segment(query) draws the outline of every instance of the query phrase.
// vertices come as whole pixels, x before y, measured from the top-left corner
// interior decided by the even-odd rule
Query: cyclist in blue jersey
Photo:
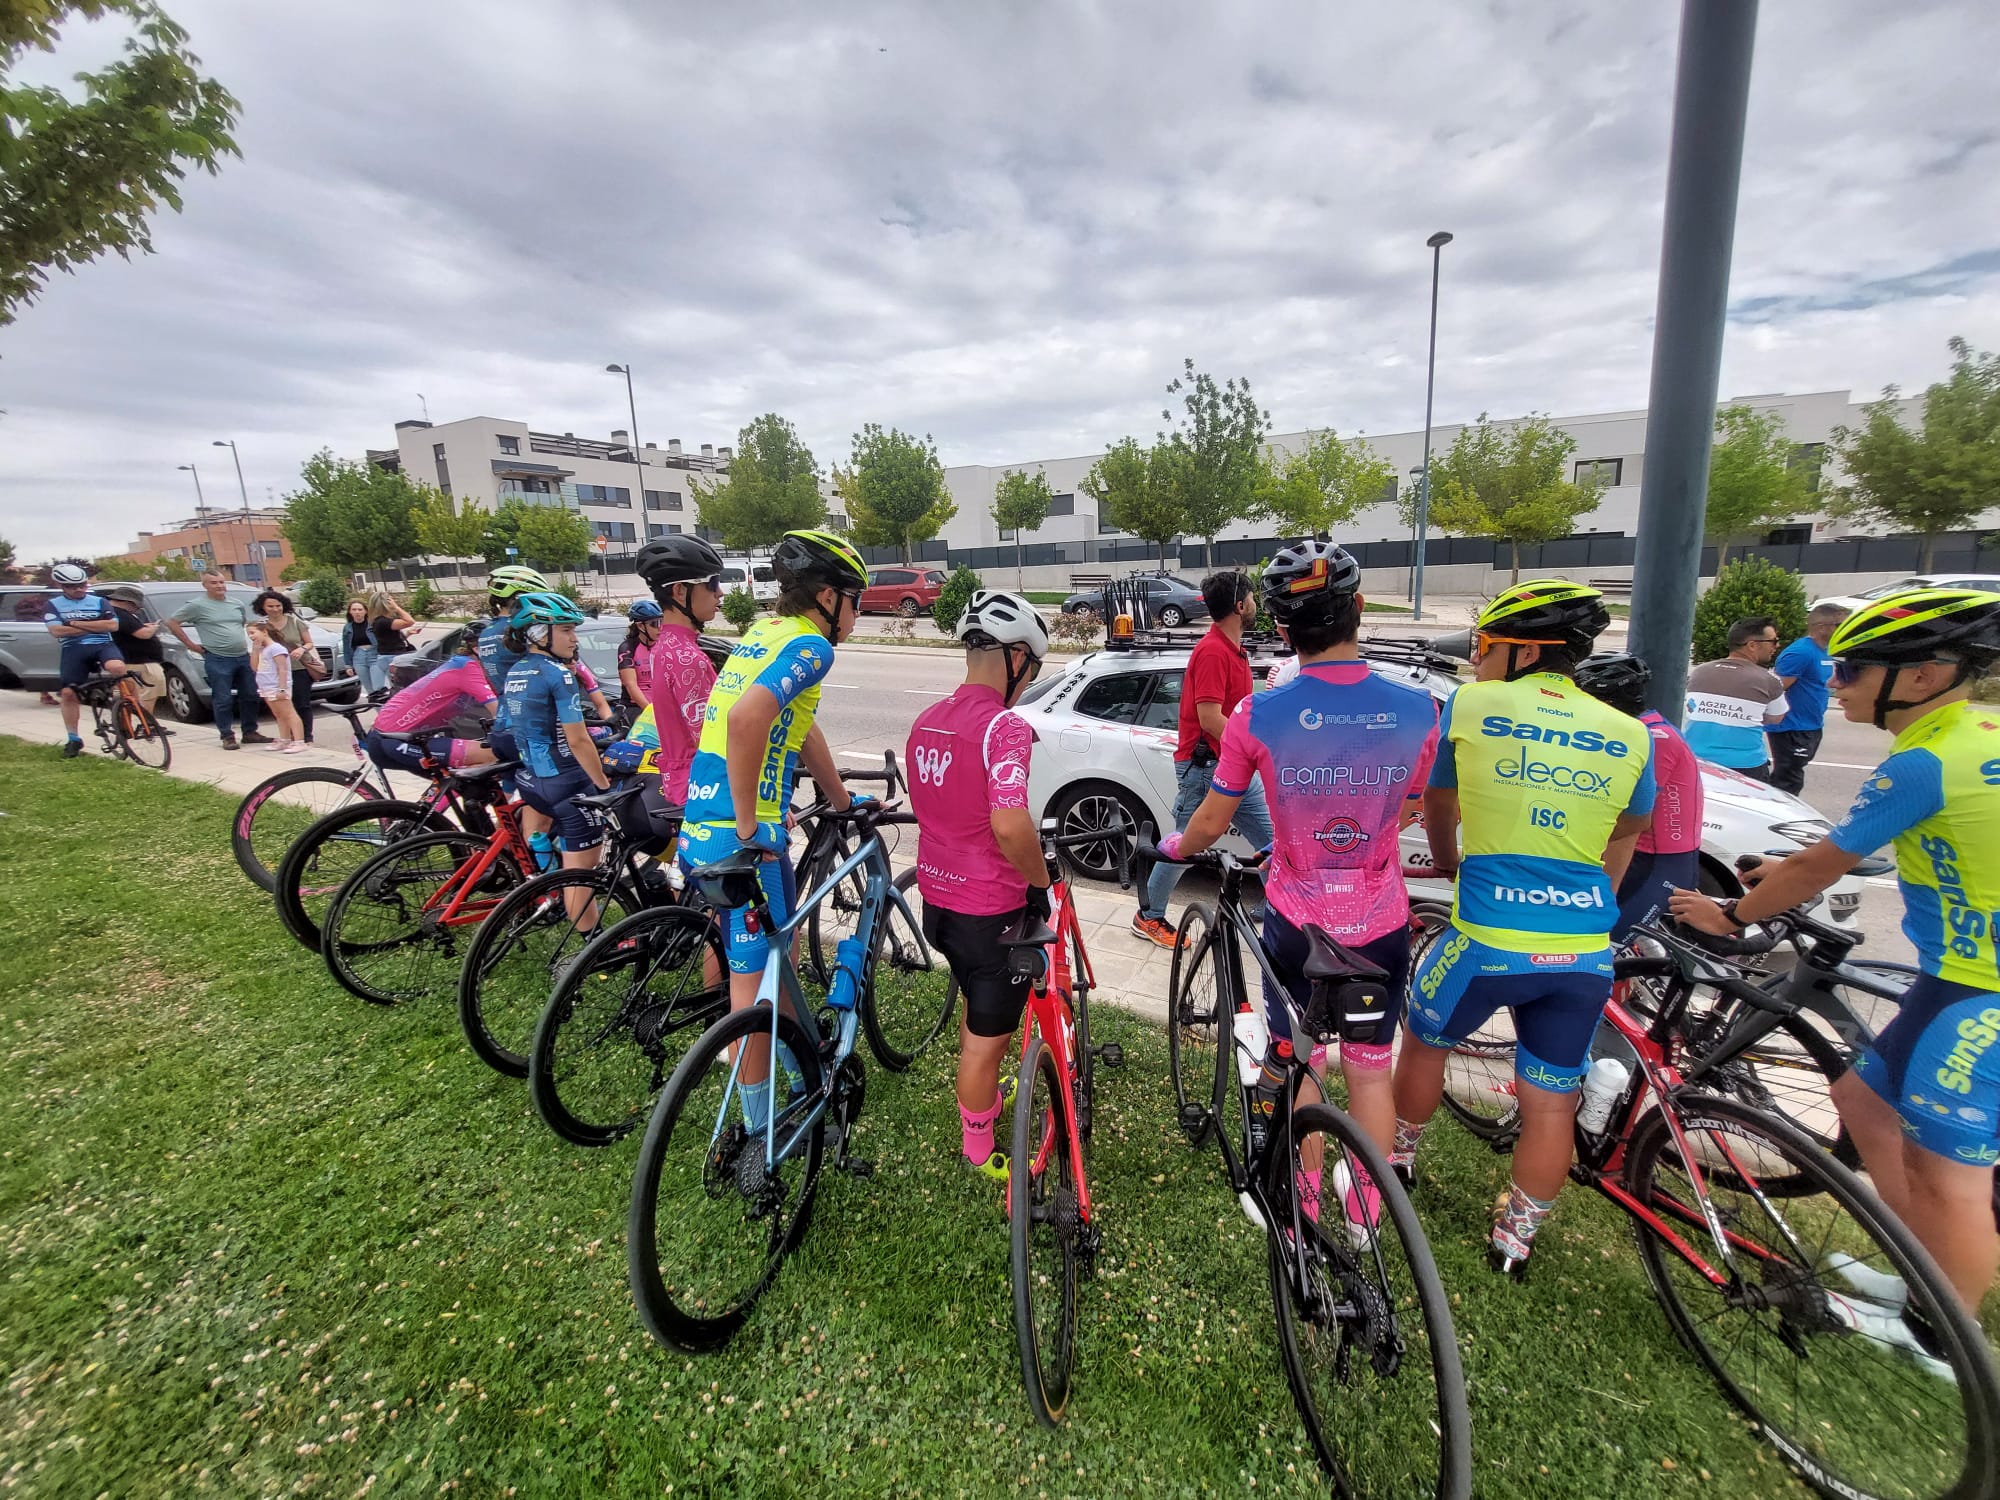
[[[79,731],[80,699],[75,689],[97,671],[121,677],[127,669],[112,636],[118,624],[113,609],[104,599],[90,591],[87,572],[75,563],[61,563],[50,571],[59,592],[45,601],[44,621],[59,643],[60,705],[67,738],[62,753],[66,759],[81,754],[83,746]]]
[[[1726,935],[1820,894],[1877,848],[1893,842],[1905,912],[1903,930],[1917,951],[1919,974],[1872,1048],[1831,1087],[1832,1098],[1879,1195],[1922,1241],[1974,1313],[2000,1266],[2000,1240],[1991,1206],[1995,1163],[2000,1160],[2000,816],[2000,712],[1971,700],[1979,678],[2000,662],[2000,594],[1957,588],[1922,588],[1874,599],[1843,621],[1829,639],[1835,694],[1847,719],[1894,732],[1893,752],[1868,776],[1846,817],[1824,838],[1780,861],[1766,862],[1753,889],[1728,905],[1683,888],[1671,898],[1674,917],[1700,930]]]
[[[489,619],[478,628],[472,648],[496,696],[503,694],[508,671],[522,653],[508,649],[507,640],[511,615],[518,599],[526,594],[551,592],[550,585],[538,571],[521,566],[509,565],[493,569],[489,579]],[[493,746],[502,759],[514,759],[511,740],[503,740]]]
[[[602,814],[571,799],[583,793],[608,790],[610,783],[584,717],[582,689],[572,665],[576,650],[575,628],[584,618],[580,608],[554,592],[521,595],[510,618],[511,650],[519,653],[503,692],[520,765],[514,776],[524,804],[545,817],[556,833],[564,868],[587,868],[596,864],[605,835]],[[589,904],[590,891],[576,886],[564,896],[572,918],[579,917]]]
[[[1645,725],[1587,695],[1570,675],[1610,620],[1598,591],[1559,579],[1527,581],[1504,590],[1481,611],[1474,634],[1475,681],[1457,690],[1439,718],[1440,746],[1423,802],[1426,831],[1435,867],[1457,877],[1452,925],[1433,945],[1410,986],[1406,1042],[1394,1075],[1397,1145],[1390,1164],[1407,1173],[1423,1129],[1438,1106],[1450,1053],[1504,1007],[1511,1011],[1516,1039],[1514,1079],[1521,1122],[1511,1188],[1492,1231],[1488,1261],[1501,1274],[1519,1275],[1571,1164],[1576,1097],[1612,980],[1609,934],[1618,915],[1614,892],[1639,834],[1650,825],[1655,793],[1651,737]]]

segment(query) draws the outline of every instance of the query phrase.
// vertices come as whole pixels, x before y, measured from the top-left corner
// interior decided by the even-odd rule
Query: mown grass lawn
[[[475,1064],[444,1008],[384,1011],[353,1001],[289,938],[228,856],[229,800],[199,786],[0,738],[0,1222],[7,1260],[0,1284],[0,1491],[25,1495],[1084,1495],[1322,1493],[1277,1358],[1260,1235],[1241,1219],[1210,1154],[1194,1155],[1172,1127],[1163,1038],[1127,1015],[1100,1012],[1098,1034],[1123,1042],[1129,1066],[1102,1076],[1093,1174],[1107,1246],[1084,1309],[1079,1391],[1064,1429],[1038,1430],[1020,1392],[1003,1223],[993,1187],[956,1168],[957,1124],[942,1054],[900,1079],[873,1069],[859,1148],[879,1164],[873,1181],[829,1173],[807,1242],[734,1346],[702,1360],[661,1351],[640,1330],[625,1287],[623,1230],[634,1142],[594,1154],[564,1147],[534,1119],[522,1087]],[[1667,1333],[1616,1214],[1572,1193],[1544,1235],[1527,1285],[1498,1283],[1480,1259],[1488,1204],[1504,1183],[1505,1162],[1444,1123],[1427,1146],[1418,1201],[1455,1300],[1471,1391],[1481,1495],[1802,1495]]]

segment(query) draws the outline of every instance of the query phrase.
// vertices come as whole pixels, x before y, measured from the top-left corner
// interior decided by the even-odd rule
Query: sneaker
[[[293,754],[303,754],[309,747],[309,742],[299,741],[293,741],[277,747],[282,753]]]
[[[289,750],[293,742],[281,739],[269,742],[266,746],[266,753],[276,753]]]
[[[1134,933],[1160,947],[1171,950],[1177,948],[1178,944],[1175,929],[1162,919],[1152,918],[1139,914],[1134,917],[1131,927]]]
[[[220,747],[225,750],[238,750],[240,741],[233,735],[223,735],[220,740]]]
[[[241,743],[248,744],[265,743],[270,742],[271,737],[253,729],[244,732],[241,736]]]
[[[1872,1301],[1845,1296],[1822,1287],[1821,1291],[1834,1322],[1857,1336],[1894,1349],[1932,1377],[1956,1385],[1956,1379],[1949,1363],[1927,1350],[1899,1311],[1888,1309]]]
[[[82,754],[84,747],[80,738],[68,738],[65,743],[62,750],[62,758],[73,758]]]

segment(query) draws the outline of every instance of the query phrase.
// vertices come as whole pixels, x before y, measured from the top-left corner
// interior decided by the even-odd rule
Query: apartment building
[[[293,560],[293,553],[282,532],[284,509],[231,509],[203,508],[192,518],[169,522],[159,531],[142,531],[125,550],[126,557],[147,563],[166,558],[184,559],[194,568],[217,568],[234,581],[255,584],[276,582]]]

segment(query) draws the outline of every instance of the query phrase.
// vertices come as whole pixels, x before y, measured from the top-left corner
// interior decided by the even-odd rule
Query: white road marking
[[[1877,764],[1859,764],[1813,761],[1810,766],[1834,769],[1843,769],[1861,771],[1871,771],[1877,769]]]

